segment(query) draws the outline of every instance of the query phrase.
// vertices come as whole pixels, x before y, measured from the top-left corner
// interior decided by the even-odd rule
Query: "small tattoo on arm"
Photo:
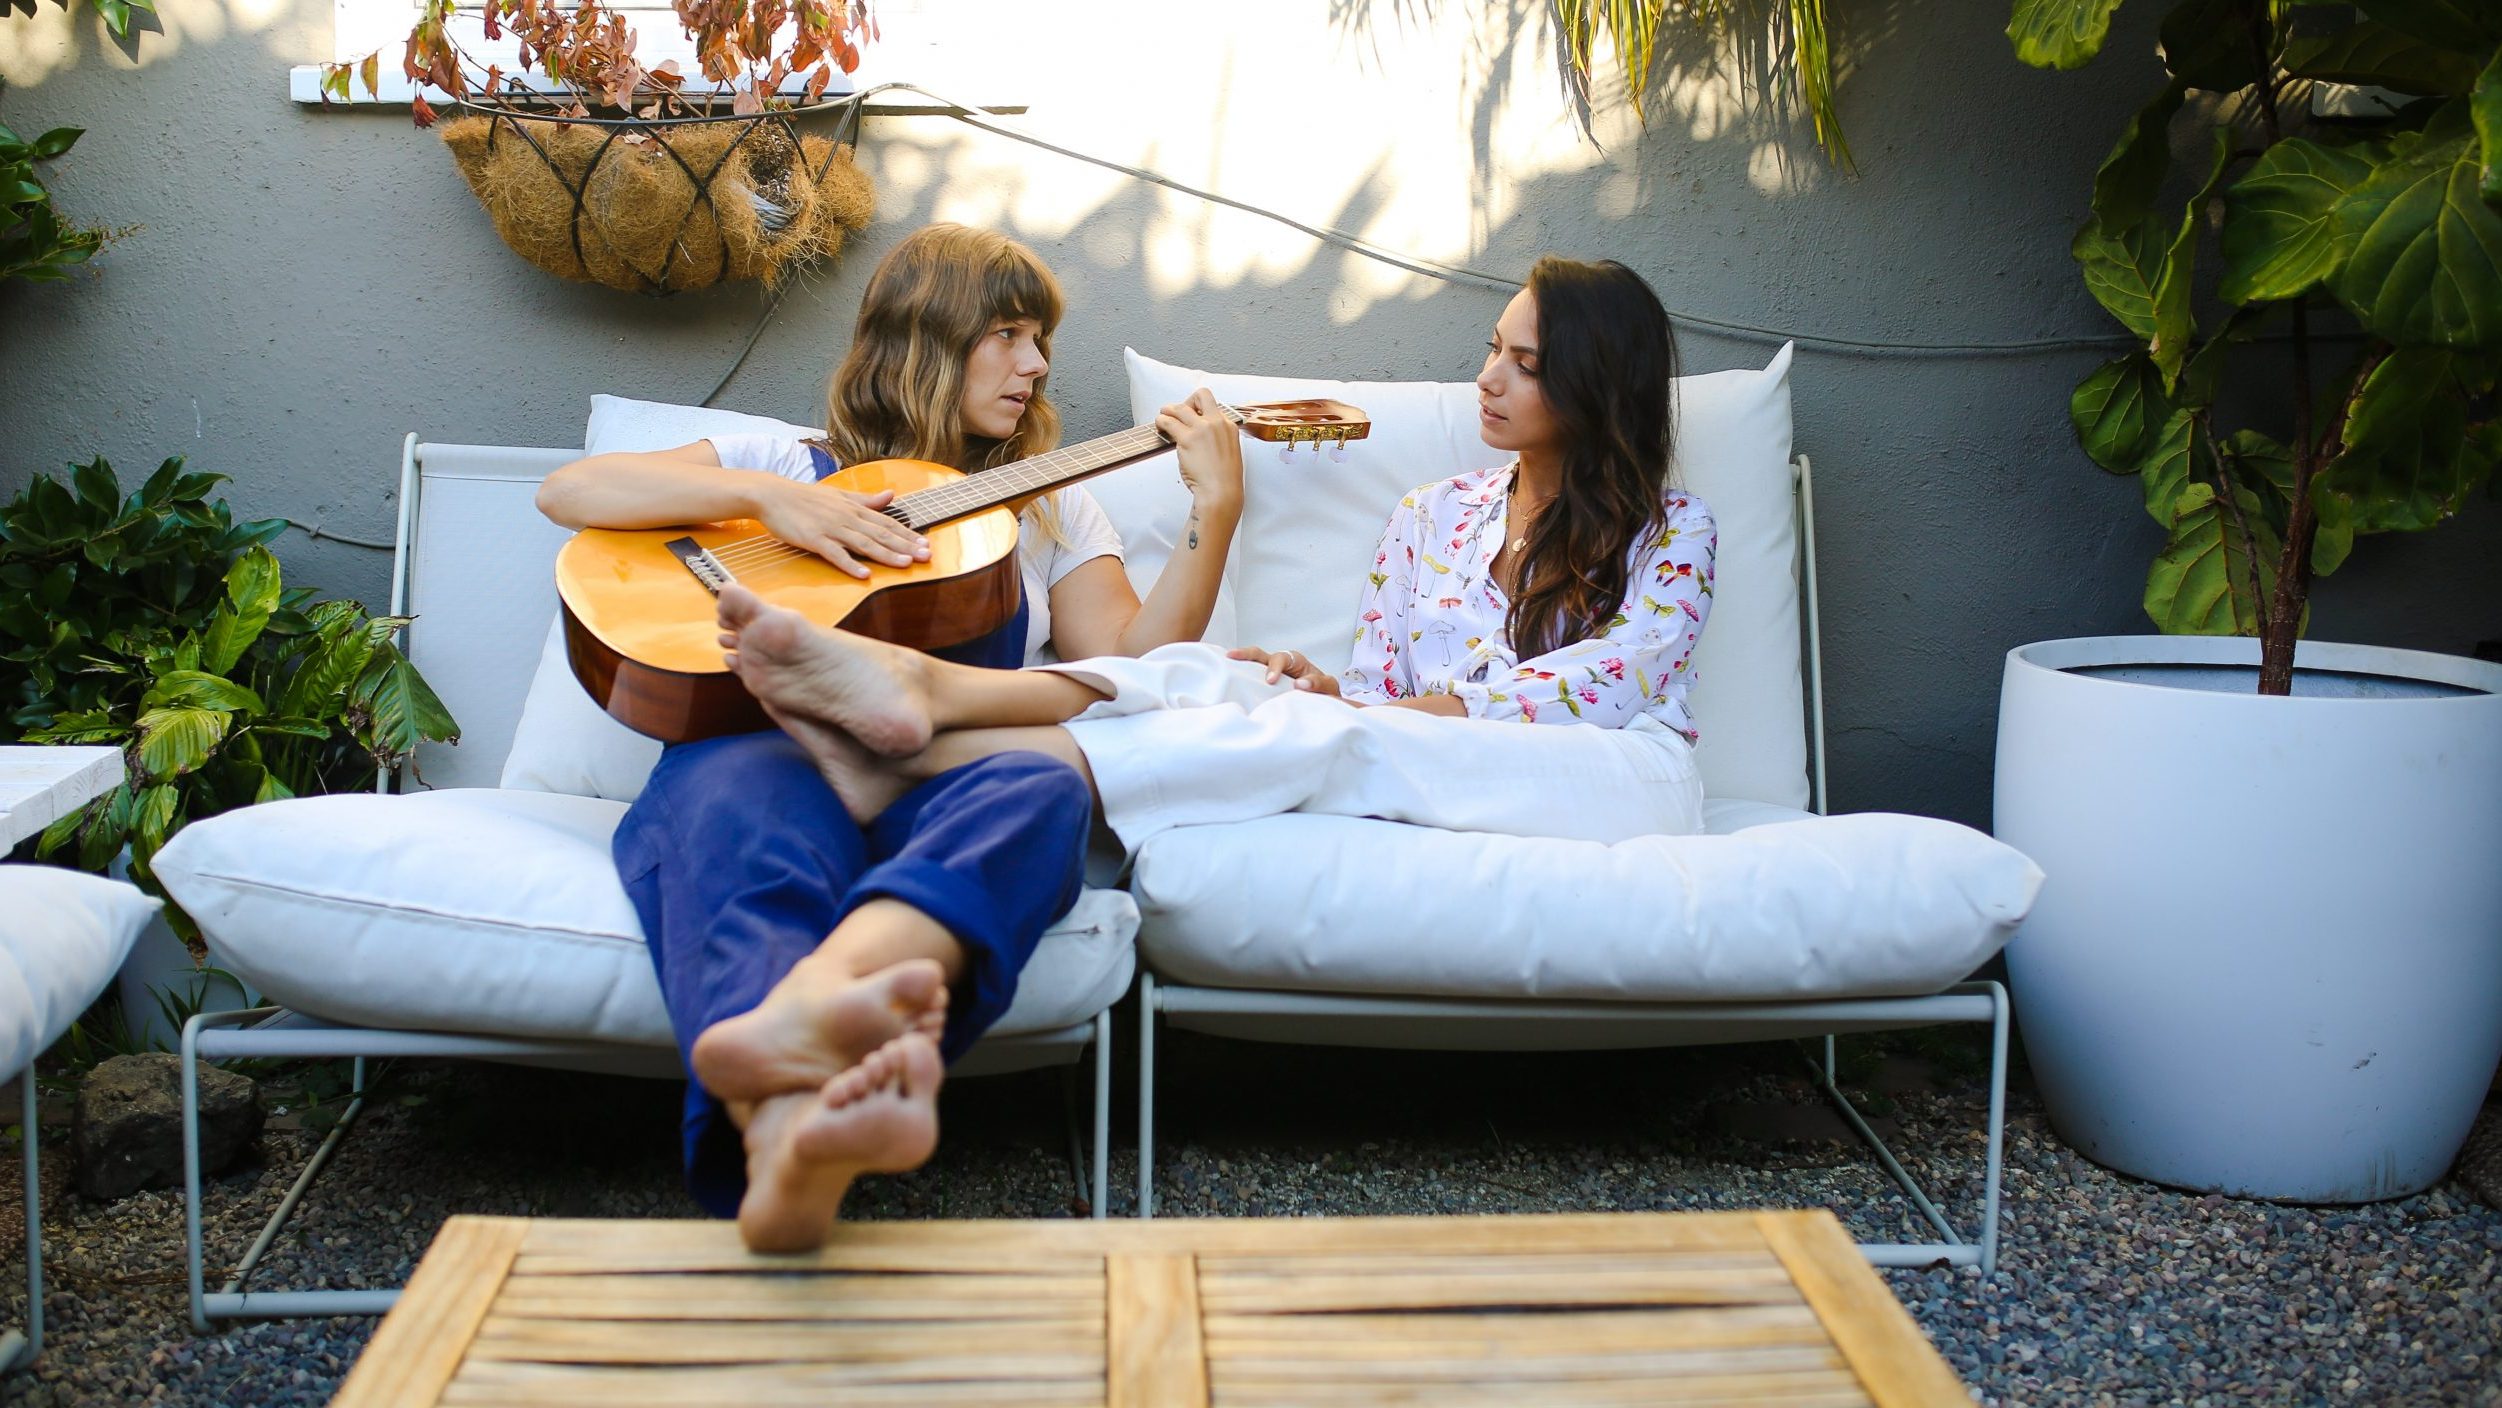
[[[1198,515],[1194,509],[1189,518],[1189,531],[1187,539],[1187,546],[1194,550],[1199,546]]]

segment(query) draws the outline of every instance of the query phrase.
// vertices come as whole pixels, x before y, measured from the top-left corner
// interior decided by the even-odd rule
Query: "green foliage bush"
[[[225,476],[185,471],[181,458],[170,459],[126,498],[109,464],[100,459],[73,468],[67,483],[41,476],[0,512],[0,739],[123,747],[129,768],[124,785],[45,830],[38,851],[101,871],[128,845],[133,879],[159,894],[148,861],[184,823],[255,802],[372,785],[377,769],[399,767],[419,742],[456,739],[457,724],[393,639],[408,618],[371,615],[354,600],[316,601],[313,587],[284,587],[278,560],[266,545],[285,529],[284,519],[235,522],[226,502],[207,498]],[[197,937],[190,920],[169,903],[168,918],[187,941]]]

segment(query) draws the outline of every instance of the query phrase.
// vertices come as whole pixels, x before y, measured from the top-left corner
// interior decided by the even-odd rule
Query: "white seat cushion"
[[[185,827],[154,860],[158,878],[213,939],[234,973],[278,1003],[315,1017],[359,1026],[672,1045],[672,1033],[638,919],[614,871],[609,841],[627,806],[619,801],[483,787],[391,796],[356,794],[295,799],[235,810]],[[1050,1030],[1091,1018],[1125,992],[1133,970],[1137,908],[1125,893],[1090,890],[1043,938],[995,1035]]]
[[[1937,819],[1877,813],[1821,818],[1756,804],[1719,808],[1710,835],[1643,838],[1615,845],[1436,830],[1377,820],[1301,814],[1163,832],[1141,848],[1132,884],[1142,911],[1139,950],[1158,977],[1212,987],[1429,996],[1657,1001],[1791,1000],[1928,994],[1960,980],[1999,950],[2029,909],[2043,875],[2024,855],[1976,830]]]
[[[44,865],[0,865],[0,1080],[16,1075],[63,1035],[82,1012],[112,983],[138,934],[158,912],[162,903],[127,883]]]

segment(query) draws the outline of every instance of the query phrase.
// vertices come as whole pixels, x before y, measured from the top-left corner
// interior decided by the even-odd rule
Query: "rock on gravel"
[[[72,1140],[79,1191],[92,1200],[111,1200],[145,1188],[178,1186],[183,1177],[182,1108],[179,1058],[170,1052],[120,1055],[101,1062],[82,1079],[76,1098]],[[260,1133],[264,1118],[253,1080],[214,1066],[202,1065],[199,1086],[202,1167],[212,1175],[229,1169]]]

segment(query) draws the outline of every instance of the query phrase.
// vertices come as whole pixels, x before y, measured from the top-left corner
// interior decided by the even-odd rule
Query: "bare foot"
[[[934,959],[907,959],[855,979],[831,961],[803,960],[782,979],[756,1008],[714,1024],[699,1035],[690,1055],[694,1073],[705,1089],[724,1102],[759,1101],[796,1091],[812,1091],[891,1040],[911,1032],[936,1040],[944,1026],[948,994],[943,969]]]
[[[743,1241],[754,1252],[785,1252],[812,1249],[825,1243],[843,1198],[859,1174],[905,1172],[926,1162],[937,1142],[936,1095],[945,1073],[933,1040],[914,1031],[885,1044],[817,1090],[779,1097],[760,1106],[747,1127],[749,1186],[738,1215]]]
[[[790,712],[764,701],[765,711],[809,756],[854,821],[866,827],[914,785],[840,727],[803,713]]]
[[[721,592],[716,605],[730,668],[760,701],[787,714],[804,714],[839,727],[874,753],[892,757],[915,754],[927,746],[934,732],[926,679],[928,659],[918,653],[849,632],[819,628],[789,609],[769,605],[746,588],[734,584]]]

